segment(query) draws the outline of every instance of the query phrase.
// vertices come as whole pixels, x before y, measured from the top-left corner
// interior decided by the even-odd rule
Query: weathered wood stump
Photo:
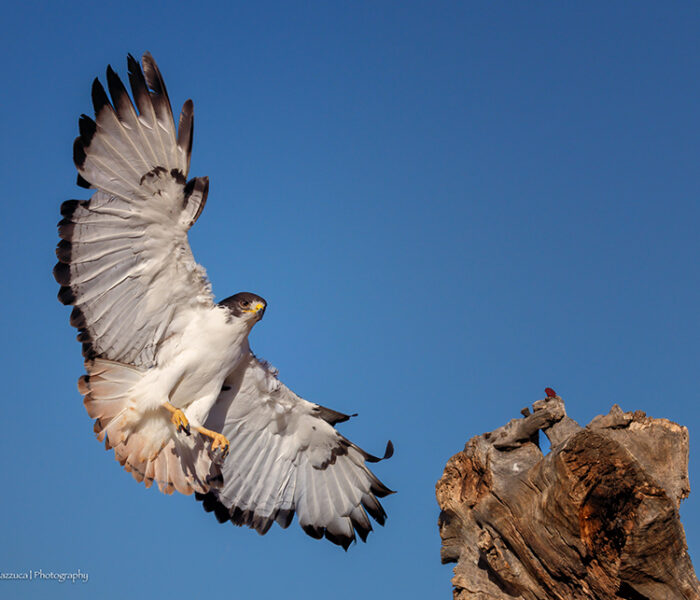
[[[566,415],[563,401],[550,390],[551,396],[533,404],[534,412],[524,409],[523,416],[494,431],[473,438],[448,463],[435,491],[441,511],[439,520],[443,563],[456,562],[453,581],[455,600],[501,600],[519,598],[530,600],[624,599],[633,600],[700,599],[700,588],[688,552],[678,510],[680,503],[690,492],[687,472],[689,443],[687,428],[663,419],[649,418],[643,412],[625,413],[615,404],[608,415],[598,416],[584,429]],[[539,447],[539,430],[550,439],[551,451],[544,456]]]

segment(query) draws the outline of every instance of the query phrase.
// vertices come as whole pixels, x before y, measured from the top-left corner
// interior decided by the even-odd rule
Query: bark
[[[455,600],[628,599],[700,599],[700,586],[688,554],[684,531],[679,518],[679,504],[690,492],[687,470],[689,441],[687,429],[666,419],[649,418],[642,412],[623,412],[617,405],[584,428],[566,416],[563,400],[549,389],[551,396],[532,405],[534,410],[494,431],[470,439],[463,450],[450,459],[436,488],[443,563],[456,562],[453,581]],[[539,430],[549,437],[551,450],[544,456],[539,447]]]

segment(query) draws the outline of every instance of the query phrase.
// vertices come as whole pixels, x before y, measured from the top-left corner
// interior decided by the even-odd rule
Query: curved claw
[[[191,433],[189,422],[185,416],[182,410],[178,409],[173,406],[168,402],[163,404],[163,407],[171,413],[171,421],[176,427],[178,432],[184,432],[188,437]]]
[[[230,448],[230,444],[227,438],[222,434],[218,433],[214,433],[211,437],[212,437],[212,442],[211,449],[214,453],[220,449],[222,458],[226,457],[228,453]]]
[[[179,432],[184,432],[187,436],[191,435],[191,432],[189,423],[183,412],[178,409],[172,414],[171,421],[176,427]]]
[[[195,427],[195,430],[201,434],[211,438],[212,439],[211,450],[213,452],[219,451],[221,454],[221,458],[225,458],[229,451],[230,445],[229,441],[223,434],[201,427]]]

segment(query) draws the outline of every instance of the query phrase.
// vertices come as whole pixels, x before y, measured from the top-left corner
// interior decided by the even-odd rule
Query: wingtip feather
[[[98,78],[95,78],[92,85],[92,99],[96,118],[103,109],[107,108],[111,109],[112,107],[106,92],[103,87]]]
[[[86,156],[84,144],[81,136],[77,136],[74,142],[73,149],[73,158],[75,166],[78,170],[82,170],[85,164]]]

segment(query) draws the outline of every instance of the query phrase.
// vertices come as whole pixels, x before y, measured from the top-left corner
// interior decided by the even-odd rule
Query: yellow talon
[[[222,434],[216,434],[213,438],[211,449],[215,451],[220,448],[222,453],[222,456],[226,456],[229,450],[230,444],[227,438]]]
[[[222,434],[217,432],[212,431],[203,427],[195,427],[196,431],[212,439],[212,443],[211,448],[212,452],[219,450],[221,451],[222,457],[224,457],[228,454],[230,446],[229,440]]]
[[[179,431],[183,431],[189,435],[190,433],[190,428],[189,423],[183,412],[179,408],[172,414],[171,421],[176,427]]]
[[[194,429],[201,434],[211,438],[212,442],[211,448],[212,452],[220,450],[222,458],[228,454],[230,446],[229,440],[223,434],[201,427],[195,426]],[[162,405],[172,414],[171,421],[179,431],[183,431],[190,436],[190,425],[182,410],[178,409],[168,402]]]
[[[189,423],[182,410],[178,409],[173,406],[168,402],[162,404],[166,409],[172,413],[171,421],[179,432],[185,432],[189,437],[190,433],[190,427]]]

